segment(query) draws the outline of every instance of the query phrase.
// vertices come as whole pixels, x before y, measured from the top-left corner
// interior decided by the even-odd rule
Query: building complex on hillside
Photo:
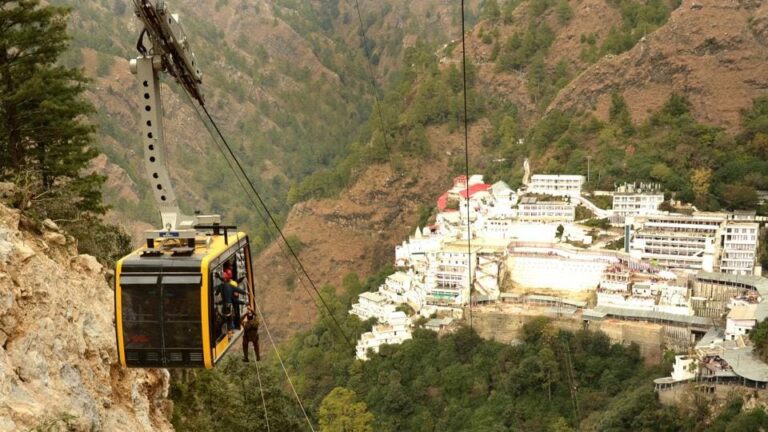
[[[753,212],[672,214],[657,209],[664,199],[658,184],[621,185],[615,193],[599,192],[603,196],[613,195],[613,209],[600,209],[585,196],[580,196],[584,178],[578,175],[533,175],[530,182],[515,192],[506,182],[485,183],[482,175],[454,177],[451,188],[438,198],[436,219],[428,226],[416,228],[411,236],[395,248],[396,269],[375,292],[362,293],[349,312],[363,320],[375,319],[378,323],[358,340],[357,355],[363,360],[386,344],[395,344],[411,338],[410,321],[397,305],[405,305],[422,317],[432,319],[428,328],[446,332],[453,318],[462,318],[466,304],[516,300],[556,310],[557,315],[582,310],[584,320],[620,319],[664,323],[671,347],[689,346],[694,332],[700,336],[712,325],[712,319],[729,320],[722,340],[743,338],[754,324],[750,317],[768,316],[768,306],[761,303],[768,279],[757,277],[760,268],[755,267],[760,227]],[[618,234],[602,225],[621,221],[625,223],[624,251],[605,248]],[[577,203],[606,221],[574,222]],[[502,293],[502,286],[513,287],[514,291]]]
[[[727,213],[695,213],[694,215],[662,214],[628,217],[626,223],[631,240],[626,243],[627,251],[633,256],[661,266],[672,268],[712,271],[736,274],[753,274],[755,270],[755,260],[757,251],[759,226],[756,222],[734,221]]]
[[[367,360],[369,351],[377,353],[382,345],[393,345],[400,344],[407,340],[412,339],[412,333],[410,329],[410,321],[404,312],[397,312],[390,313],[384,324],[379,324],[374,326],[371,332],[363,333],[358,341],[356,348],[356,355],[358,359]]]

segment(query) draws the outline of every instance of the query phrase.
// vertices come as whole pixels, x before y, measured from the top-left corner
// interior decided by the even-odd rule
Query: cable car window
[[[246,268],[245,247],[238,249],[235,255],[236,269],[238,269],[238,277],[237,279],[240,284],[242,289],[243,289],[247,292],[249,291],[246,287],[247,285]]]
[[[233,265],[231,261],[226,261],[214,269],[209,278],[210,284],[213,288],[213,297],[215,307],[212,308],[210,322],[213,323],[213,329],[211,341],[214,346],[227,334],[228,328],[228,323],[231,318],[232,311],[225,305],[221,287],[225,283],[224,276],[224,272],[231,269],[234,273]]]
[[[123,331],[126,348],[131,349],[153,349],[162,348],[162,342],[160,306],[156,300],[159,292],[156,276],[128,276],[121,278]]]
[[[200,302],[200,293],[201,275],[191,275],[189,276],[163,276],[164,337],[166,349],[189,348],[199,348],[201,339]]]

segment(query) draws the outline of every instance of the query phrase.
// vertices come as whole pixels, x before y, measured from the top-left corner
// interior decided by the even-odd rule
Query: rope
[[[290,253],[293,257],[319,299],[345,340],[349,348],[355,348],[347,334],[346,334],[325,300],[320,293],[315,283],[308,273],[302,262],[289,243],[276,220],[259,193],[237,157],[234,153],[217,124],[205,106],[201,106],[209,121],[216,131],[231,158],[236,165],[240,173],[264,210],[269,220],[274,227]]]
[[[218,150],[222,153],[227,163],[234,173],[241,187],[270,232],[272,232],[267,217],[263,215],[240,176],[237,175],[237,171],[224,150],[214,136],[218,135],[227,149],[229,154],[234,160],[253,192],[257,197],[263,208],[267,212],[272,223],[278,231],[285,244],[289,248],[297,262],[301,265],[300,261],[293,251],[275,221],[266,205],[258,193],[220,131],[212,117],[205,107],[193,103],[190,96],[185,92],[183,92],[213,138]],[[302,402],[295,388],[272,335],[269,329],[266,318],[260,307],[258,302],[253,302],[263,324],[271,345],[274,350],[290,388],[311,431],[315,431]],[[268,430],[270,426],[260,377],[260,372],[257,365],[257,377],[259,381],[262,401],[264,407]],[[210,128],[208,123],[199,111],[198,106],[202,107],[211,126],[215,127],[216,135]],[[301,277],[298,278],[322,314],[320,307],[309,292]],[[333,315],[331,316],[345,339],[349,341]],[[298,272],[290,259],[287,260],[298,276]],[[288,259],[282,246],[278,241],[278,245]],[[305,276],[312,282],[305,270]],[[323,300],[323,302],[330,314],[330,310]],[[315,289],[321,299],[319,292]]]
[[[464,121],[464,138],[465,160],[466,191],[467,209],[467,257],[469,277],[468,286],[469,284],[469,320],[470,328],[473,328],[472,295],[472,288],[473,282],[472,278],[471,247],[471,236],[472,238],[470,219],[470,205],[469,201],[470,197],[469,186],[469,161],[468,138],[468,119],[467,86],[465,28],[465,7],[464,0],[461,0],[461,20],[462,42],[462,57],[463,79],[463,99]]]
[[[283,361],[279,351],[270,331],[265,317],[257,303],[259,302],[255,302],[256,308],[268,337],[281,367],[285,375],[290,388],[302,412],[311,431],[315,432],[314,428],[310,420],[298,394],[295,388]]]
[[[235,167],[227,156],[226,152],[215,138],[215,134],[211,127],[193,102],[191,97],[185,92],[183,92],[190,104],[194,109],[201,121],[214,139],[214,143],[228,165],[235,175],[235,177],[267,229],[272,239],[277,239],[266,216],[260,211],[259,207],[249,192],[249,190],[238,175]],[[281,242],[276,242],[282,254],[286,261],[297,276],[300,283],[311,300],[322,316],[323,311],[311,293],[304,280],[283,246]]]
[[[268,412],[265,399],[262,383],[260,376],[260,370],[259,361],[256,361],[256,366],[257,376],[264,412],[264,416],[266,423],[267,428],[267,432],[271,431],[268,415]],[[258,350],[258,346],[255,348]]]

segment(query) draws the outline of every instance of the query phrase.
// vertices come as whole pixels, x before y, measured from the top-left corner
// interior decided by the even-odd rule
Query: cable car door
[[[130,367],[203,367],[201,322],[200,317],[200,274],[166,274],[164,275],[126,275],[121,278],[123,333],[126,357],[126,364]]]

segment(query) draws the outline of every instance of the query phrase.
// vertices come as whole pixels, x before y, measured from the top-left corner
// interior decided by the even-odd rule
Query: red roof
[[[492,186],[487,184],[481,183],[482,184],[478,184],[470,186],[468,190],[470,198],[472,196],[479,192],[487,191],[487,190]],[[461,197],[466,199],[467,197],[467,189],[464,189],[459,192]]]
[[[440,212],[444,211],[447,205],[448,193],[449,192],[446,192],[438,198],[437,202],[437,206]]]

